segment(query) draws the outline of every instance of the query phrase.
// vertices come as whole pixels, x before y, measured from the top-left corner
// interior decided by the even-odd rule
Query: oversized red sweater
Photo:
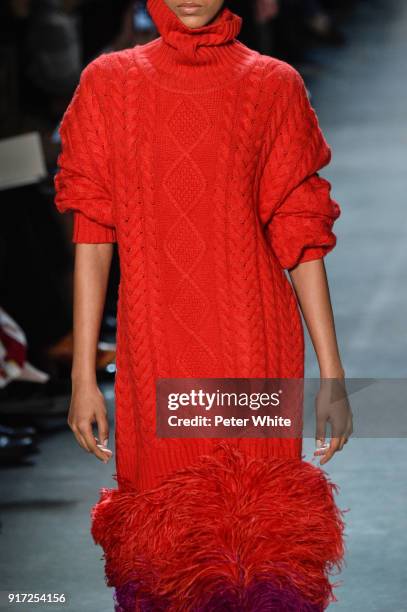
[[[317,173],[330,159],[330,150],[322,134],[300,74],[288,64],[248,48],[236,39],[241,27],[241,18],[224,7],[214,22],[198,29],[187,28],[162,0],[149,0],[148,9],[161,35],[153,41],[121,51],[101,54],[84,69],[79,85],[61,123],[62,150],[56,179],[56,205],[61,212],[74,211],[74,243],[118,242],[121,276],[118,305],[116,396],[116,466],[120,489],[147,492],[212,448],[209,440],[158,439],[155,434],[155,382],[157,378],[252,377],[303,377],[304,360],[303,328],[296,298],[285,272],[299,263],[323,257],[336,245],[332,227],[341,210],[330,194],[330,183]],[[254,458],[301,458],[301,440],[246,439],[236,443],[241,451]],[[323,498],[326,491],[314,489]]]

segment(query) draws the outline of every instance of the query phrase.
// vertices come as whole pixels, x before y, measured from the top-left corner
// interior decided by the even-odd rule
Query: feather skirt
[[[321,612],[335,599],[329,576],[340,570],[344,554],[342,513],[336,505],[334,498],[337,487],[329,481],[323,470],[301,459],[251,458],[223,440],[210,455],[202,455],[192,464],[171,474],[157,488],[141,492],[128,487],[101,490],[99,502],[92,507],[92,537],[103,548],[107,586],[114,587],[115,612],[213,612],[217,611],[232,612]]]

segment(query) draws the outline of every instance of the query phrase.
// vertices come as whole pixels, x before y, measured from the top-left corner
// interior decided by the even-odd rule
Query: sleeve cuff
[[[274,221],[269,228],[270,232],[269,236],[272,248],[282,268],[290,270],[299,264],[313,260],[321,259],[334,249],[337,241],[336,236],[332,230],[332,220],[311,223],[311,220],[307,220],[295,227],[294,220],[289,217],[280,218],[276,217]]]
[[[114,227],[103,225],[90,219],[81,212],[77,210],[73,210],[73,227],[72,242],[77,243],[111,243],[116,242],[116,231]]]
[[[286,269],[289,270],[297,266],[298,264],[319,259],[323,259],[329,252],[333,250],[336,245],[336,239],[334,244],[333,243],[324,247],[310,247],[304,248],[301,255],[293,262],[287,263]]]

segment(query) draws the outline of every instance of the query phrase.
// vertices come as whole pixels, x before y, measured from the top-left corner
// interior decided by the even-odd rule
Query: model
[[[117,488],[104,489],[92,512],[92,535],[105,552],[107,585],[115,587],[116,610],[188,611],[237,610],[321,611],[333,598],[329,574],[343,557],[343,524],[330,483],[321,468],[301,460],[301,439],[158,439],[155,428],[155,382],[160,378],[302,378],[304,374],[304,343],[300,307],[317,353],[322,378],[344,377],[337,345],[323,258],[336,245],[332,227],[341,210],[330,194],[330,184],[317,173],[330,159],[330,152],[298,71],[286,63],[254,51],[237,40],[242,20],[219,0],[199,0],[198,4],[166,0],[148,0],[147,8],[161,36],[146,44],[99,56],[87,66],[61,124],[62,149],[55,180],[57,209],[74,213],[75,270],[73,391],[68,421],[80,445],[106,462],[108,431],[105,404],[96,383],[94,361],[113,245],[117,241],[121,273],[118,302],[115,451]],[[346,443],[346,434],[327,452],[327,457]],[[91,434],[94,421],[98,427],[97,439]]]

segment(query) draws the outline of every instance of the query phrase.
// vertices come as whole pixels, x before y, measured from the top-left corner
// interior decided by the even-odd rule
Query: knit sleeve
[[[108,146],[106,135],[105,119],[100,104],[101,97],[97,90],[102,77],[99,72],[97,57],[82,71],[80,81],[64,114],[59,129],[62,147],[57,162],[57,172],[54,178],[56,208],[62,213],[73,211],[73,232],[72,241],[78,243],[93,243],[116,242],[116,234],[112,203],[111,185],[107,150]]]
[[[288,64],[283,64],[283,68],[278,71],[276,87],[275,106],[271,111],[266,137],[267,155],[260,184],[259,205],[259,213],[272,249],[284,269],[290,269],[303,262],[322,258],[336,246],[336,236],[332,230],[334,222],[342,214],[339,205],[331,196],[331,184],[319,175],[319,170],[328,164],[331,158],[331,151],[320,128],[316,114],[309,101],[303,79],[297,71]]]

